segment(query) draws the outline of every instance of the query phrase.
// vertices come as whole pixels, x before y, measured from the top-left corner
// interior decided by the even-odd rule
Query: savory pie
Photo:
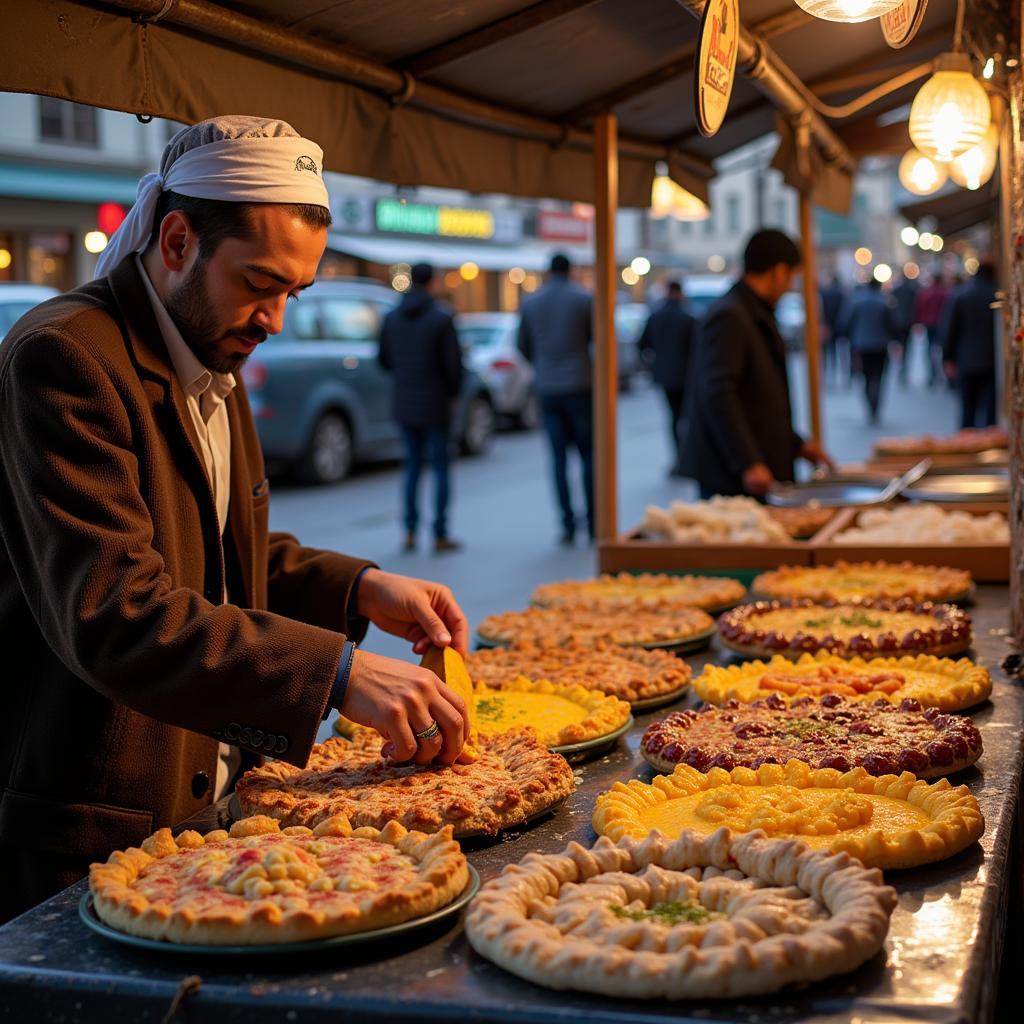
[[[777,655],[766,663],[759,660],[731,666],[708,665],[694,684],[694,692],[703,701],[719,705],[733,699],[746,703],[776,693],[786,697],[808,696],[815,698],[828,694],[838,694],[852,700],[886,700],[897,703],[910,698],[925,707],[947,712],[964,710],[986,700],[993,690],[989,671],[965,658],[954,660],[925,655],[864,660],[859,657],[844,659],[822,651],[814,655],[804,654],[795,661]]]
[[[907,771],[922,779],[956,773],[974,763],[983,752],[980,733],[967,716],[944,714],[934,707],[924,710],[916,700],[906,699],[897,704],[884,700],[852,701],[831,693],[816,699],[808,696],[786,699],[775,693],[746,705],[731,699],[721,707],[706,704],[698,711],[676,711],[647,727],[639,748],[646,761],[661,771],[672,772],[678,764],[687,764],[701,772],[714,767],[730,770],[738,766],[757,768],[764,764],[784,764],[795,758],[814,767],[846,771],[858,765],[874,776]]]
[[[978,803],[965,786],[952,787],[946,778],[929,783],[907,772],[873,777],[861,766],[845,772],[827,768],[812,768],[802,761],[792,760],[785,765],[764,764],[755,770],[738,766],[730,772],[714,767],[704,774],[687,765],[679,765],[670,776],[656,776],[650,784],[640,782],[618,783],[598,797],[593,816],[594,830],[615,840],[626,836],[642,838],[655,829],[672,839],[688,828],[706,834],[724,826],[736,832],[762,831],[770,837],[795,837],[812,847],[850,853],[866,866],[884,869],[908,868],[948,858],[981,838],[985,825]]]
[[[692,668],[670,652],[624,647],[604,641],[595,641],[592,645],[573,642],[560,646],[540,646],[525,640],[512,645],[471,652],[466,659],[466,667],[474,683],[500,689],[519,678],[546,679],[557,685],[577,685],[631,702],[641,701],[681,691],[690,681]]]
[[[648,605],[656,605],[667,601],[711,611],[720,611],[736,604],[746,596],[746,587],[737,580],[727,577],[716,577],[644,573],[634,574],[623,572],[616,575],[606,574],[591,580],[555,582],[538,586],[531,599],[535,605],[543,607],[587,607],[604,611],[631,610]]]
[[[325,819],[313,830],[303,827],[280,828],[278,821],[263,815],[234,822],[229,833],[219,829],[204,836],[187,830],[175,838],[168,828],[161,829],[136,848],[113,852],[107,862],[90,865],[90,885],[98,917],[113,928],[132,935],[171,942],[217,946],[285,943],[355,933],[379,928],[421,917],[451,902],[466,887],[469,878],[466,860],[448,827],[430,836],[410,831],[392,820],[381,831],[366,827],[355,830],[343,815]]]
[[[532,729],[520,729],[478,738],[478,757],[471,764],[438,765],[392,764],[381,758],[381,737],[371,730],[359,729],[350,741],[333,738],[314,746],[305,770],[278,760],[246,772],[235,787],[243,814],[267,814],[289,825],[313,827],[328,818],[344,813],[354,826],[382,827],[392,819],[423,832],[436,832],[451,824],[455,837],[496,834],[499,830],[523,823],[564,799],[574,788],[572,770],[562,756],[550,752]]]
[[[971,619],[963,610],[953,605],[924,603],[916,604],[911,600],[846,602],[795,601],[786,602],[757,602],[741,606],[721,616],[718,625],[720,639],[726,647],[750,657],[770,656],[780,653],[795,655],[823,650],[843,657],[885,655],[908,652],[944,656],[965,651],[972,643]]]
[[[497,690],[479,683],[474,692],[474,711],[479,731],[483,736],[525,726],[534,727],[543,743],[550,747],[567,746],[595,739],[613,732],[625,724],[630,718],[629,703],[577,685],[555,684],[547,680],[532,680],[521,677]]]
[[[531,607],[524,610],[493,615],[483,620],[478,630],[479,637],[484,643],[507,644],[528,641],[540,646],[555,646],[573,642],[592,645],[600,641],[638,647],[680,644],[706,636],[713,630],[714,620],[705,612],[687,605],[665,602],[659,605],[630,610],[600,611],[585,607],[567,608],[549,608]]]
[[[972,582],[970,573],[964,570],[942,567],[916,565],[910,562],[896,564],[883,562],[848,563],[841,560],[835,564],[812,567],[786,566],[760,575],[753,582],[752,589],[758,596],[770,599],[806,599],[814,601],[860,602],[866,599],[892,600],[906,598],[916,601],[946,601],[963,598],[970,593]]]
[[[992,448],[1006,448],[1008,444],[1008,433],[1003,427],[994,426],[986,428],[967,428],[946,437],[938,437],[928,434],[912,437],[880,438],[874,444],[874,451],[878,455],[973,454]]]
[[[721,827],[707,837],[688,831],[672,842],[656,834],[643,839],[599,840],[589,849],[572,842],[559,854],[532,853],[483,886],[470,905],[465,924],[468,941],[478,953],[519,977],[547,987],[647,999],[698,999],[752,996],[854,970],[882,949],[897,893],[884,884],[880,871],[865,869],[848,855],[813,851],[801,842],[767,839],[757,833],[736,837]]]

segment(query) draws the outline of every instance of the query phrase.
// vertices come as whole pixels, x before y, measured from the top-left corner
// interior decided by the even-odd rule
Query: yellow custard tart
[[[542,742],[551,747],[567,746],[598,738],[615,731],[629,720],[630,707],[627,702],[578,685],[558,685],[545,680],[532,680],[521,677],[497,690],[479,683],[474,690],[474,709],[478,729],[485,735],[525,726],[533,726]]]
[[[840,561],[833,565],[811,566],[786,566],[762,574],[755,579],[751,589],[757,596],[772,599],[797,599],[844,601],[912,599],[916,601],[947,601],[961,599],[969,595],[972,585],[971,575],[967,570],[914,564],[908,561],[900,563],[874,562],[850,563]]]
[[[812,848],[849,853],[867,866],[888,869],[908,868],[949,858],[981,838],[985,822],[977,802],[965,786],[952,787],[945,778],[930,784],[908,773],[872,777],[861,766],[843,773],[833,769],[813,769],[802,761],[791,760],[785,765],[764,764],[756,770],[738,767],[729,772],[715,767],[705,774],[682,764],[669,776],[656,776],[650,784],[635,780],[618,784],[598,797],[593,816],[594,831],[615,840],[625,837],[642,838],[654,829],[672,839],[687,829],[706,834],[724,826],[739,834],[759,830],[773,838],[797,838]]]
[[[768,661],[757,660],[729,666],[708,665],[692,685],[695,695],[705,702],[719,705],[731,700],[747,703],[775,694],[785,697],[820,697],[826,694],[837,694],[848,699],[875,701],[882,699],[898,704],[907,699],[917,701],[923,708],[937,708],[943,712],[962,711],[988,699],[993,689],[989,671],[965,658],[954,660],[925,655],[864,659],[857,657],[846,659],[822,651],[815,654],[804,654],[795,661],[778,655]]]

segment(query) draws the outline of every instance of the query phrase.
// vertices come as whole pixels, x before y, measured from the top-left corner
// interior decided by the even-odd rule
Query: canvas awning
[[[787,0],[744,0],[739,78],[724,127],[710,140],[696,129],[692,95],[693,55],[702,0],[480,0],[455,6],[447,0],[238,0],[217,4],[203,0],[21,0],[0,5],[0,89],[50,95],[89,104],[190,122],[229,111],[281,116],[324,146],[329,169],[395,182],[588,201],[593,198],[591,157],[594,117],[608,110],[616,115],[619,128],[619,196],[624,206],[647,206],[656,160],[666,160],[676,181],[705,198],[713,159],[773,129],[777,108],[790,119],[800,110],[809,116],[816,159],[815,201],[842,212],[849,189],[830,187],[854,166],[837,128],[845,121],[813,110],[821,102],[841,103],[948,47],[954,5],[932,3],[918,38],[903,50],[889,50],[875,21],[847,26],[814,19]],[[911,82],[873,107],[872,111],[906,102],[916,85]]]
[[[957,188],[941,194],[920,199],[900,206],[900,214],[912,223],[916,224],[927,218],[934,219],[936,226],[934,230],[944,237],[952,237],[984,222],[996,220],[998,215],[998,180],[994,178],[983,187],[975,191]]]

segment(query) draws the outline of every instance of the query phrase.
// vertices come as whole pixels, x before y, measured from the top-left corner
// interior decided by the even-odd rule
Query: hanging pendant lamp
[[[998,133],[996,125],[991,123],[981,143],[956,157],[948,164],[949,176],[957,185],[969,190],[976,190],[988,182],[994,172],[998,157]]]
[[[800,8],[813,16],[826,21],[846,23],[857,23],[881,17],[898,7],[903,0],[794,0]]]
[[[935,161],[915,148],[911,148],[901,159],[898,169],[898,179],[905,189],[915,195],[922,196],[930,195],[942,187],[948,177],[947,167]]]
[[[927,156],[946,163],[982,142],[991,120],[990,102],[984,88],[973,75],[969,57],[964,53],[953,52],[943,54],[937,59],[932,77],[922,86],[912,103],[909,121],[909,133],[914,146]]]

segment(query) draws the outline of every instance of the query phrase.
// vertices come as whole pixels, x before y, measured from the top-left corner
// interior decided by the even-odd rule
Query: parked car
[[[642,303],[617,303],[615,309],[615,323],[617,346],[619,389],[627,392],[631,386],[633,376],[642,368],[639,347],[639,339],[651,310]]]
[[[699,320],[703,318],[712,304],[729,290],[735,282],[735,277],[725,274],[714,275],[688,275],[683,278],[683,290],[689,312]]]
[[[784,294],[776,305],[775,313],[780,332],[786,345],[787,350],[798,351],[804,349],[805,337],[805,307],[803,295],[795,291],[791,291]],[[819,323],[823,323],[823,313],[819,305]]]
[[[489,387],[494,407],[498,415],[523,428],[532,429],[539,423],[539,410],[537,398],[533,388],[534,372],[532,365],[522,356],[517,347],[519,316],[514,313],[500,312],[465,313],[456,318],[456,326],[464,354],[464,365],[479,374]]]
[[[289,465],[304,482],[324,484],[344,480],[355,463],[397,458],[401,454],[400,431],[393,417],[391,376],[377,364],[380,321],[399,301],[398,293],[375,282],[358,279],[319,280],[302,294],[300,302],[289,302],[281,334],[268,338],[242,368],[260,438],[268,462]],[[494,430],[495,413],[488,388],[477,372],[467,371],[453,419],[453,435],[465,454],[477,455],[487,450]]]
[[[59,294],[58,290],[51,287],[28,284],[0,282],[0,340],[2,340],[17,320],[36,305]]]

